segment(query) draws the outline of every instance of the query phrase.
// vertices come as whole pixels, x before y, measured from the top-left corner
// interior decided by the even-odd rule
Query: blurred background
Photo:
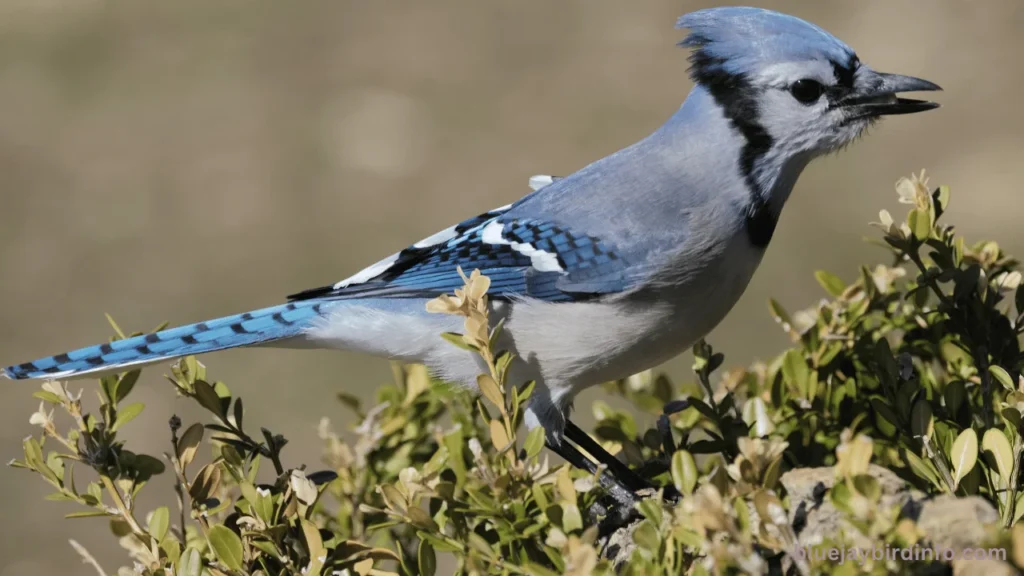
[[[674,1],[364,2],[106,2],[98,0],[2,0],[0,15],[0,365],[11,364],[101,341],[111,333],[103,315],[110,312],[126,330],[148,330],[166,320],[176,325],[273,304],[302,289],[331,283],[464,217],[513,201],[526,192],[531,174],[567,174],[648,134],[673,112],[691,87],[675,18],[715,2]],[[933,183],[953,186],[949,220],[971,239],[990,238],[1022,256],[1024,117],[1021,103],[1024,6],[1018,0],[807,2],[754,2],[814,21],[846,41],[875,69],[924,77],[943,86],[938,111],[887,120],[846,152],[814,162],[799,181],[767,255],[745,296],[709,340],[734,366],[780,352],[788,340],[767,313],[766,300],[774,296],[792,312],[824,296],[811,274],[823,267],[850,281],[861,263],[885,262],[884,252],[864,242],[881,207],[900,212],[892,185],[900,177],[927,167]],[[337,352],[240,350],[203,357],[210,371],[246,399],[247,422],[269,425],[292,440],[285,454],[292,464],[318,461],[317,421],[327,415],[339,429],[353,424],[334,396],[341,388],[371,400],[375,386],[390,379],[388,362]],[[124,557],[101,519],[62,520],[72,505],[42,501],[47,487],[27,471],[0,469],[5,521],[0,526],[0,574],[92,574],[66,542],[74,536],[112,573]],[[147,404],[146,413],[128,428],[137,451],[159,453],[168,447],[167,419],[176,412],[188,420],[198,414],[177,398],[157,367],[148,371],[133,396]],[[39,430],[29,424],[35,385],[6,383],[0,391],[0,456],[20,458],[22,438]],[[678,379],[690,379],[688,357],[664,367]],[[169,473],[148,491],[172,503]],[[588,424],[594,389],[576,401],[581,420]]]

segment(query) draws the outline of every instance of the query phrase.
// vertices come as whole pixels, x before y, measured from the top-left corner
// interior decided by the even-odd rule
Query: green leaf
[[[450,343],[455,345],[463,350],[472,351],[473,349],[467,344],[465,342],[462,335],[458,333],[450,332],[446,332],[441,334],[442,338]]]
[[[562,504],[562,528],[564,532],[568,533],[575,530],[579,530],[583,528],[582,516],[578,506],[572,502],[566,502]]]
[[[38,390],[31,395],[36,398],[40,399],[53,404],[60,404],[63,402],[61,398],[55,394],[51,392],[43,390]]]
[[[192,498],[197,502],[203,502],[210,498],[216,491],[220,484],[222,474],[219,465],[212,463],[205,466],[198,472],[193,480],[189,491]]]
[[[477,378],[478,387],[483,396],[487,398],[491,403],[499,407],[503,412],[504,408],[504,397],[496,381],[488,374],[479,374]]]
[[[470,548],[488,558],[495,558],[496,555],[490,544],[479,534],[475,532],[470,532],[468,536],[468,543]]]
[[[454,552],[461,551],[459,547],[453,544],[449,543],[437,536],[423,531],[417,531],[417,535],[424,541],[429,542],[434,551],[447,552]]]
[[[407,515],[414,525],[420,528],[434,532],[438,532],[440,529],[437,523],[430,517],[428,513],[421,508],[416,507],[412,507],[407,510]]]
[[[176,576],[201,576],[203,569],[202,558],[199,550],[193,547],[187,547],[179,558],[177,563],[175,572]],[[230,530],[222,526],[217,526],[214,528],[222,528],[230,532]]]
[[[94,510],[88,511],[83,511],[66,514],[65,519],[86,518],[93,517],[110,516],[106,511]]]
[[[653,553],[657,553],[660,547],[660,536],[656,527],[649,520],[645,520],[636,528],[633,534],[633,540],[639,547]]]
[[[943,486],[939,479],[938,475],[932,464],[924,460],[919,456],[909,450],[904,449],[902,452],[903,457],[908,463],[910,467],[917,476],[929,482],[934,486],[941,489]]]
[[[957,380],[947,384],[943,394],[945,404],[948,412],[951,417],[955,418],[966,397],[965,385],[963,381]]]
[[[134,369],[120,376],[116,388],[116,393],[115,398],[118,403],[125,398],[131,391],[137,382],[141,374],[141,369]]]
[[[769,299],[769,309],[770,313],[777,323],[784,325],[788,327],[791,323],[791,319],[787,311],[782,306],[780,303],[773,299]]]
[[[160,548],[166,553],[167,560],[172,566],[177,564],[181,553],[181,546],[177,539],[172,536],[171,538],[167,538],[160,544]]]
[[[195,393],[195,398],[204,408],[223,419],[227,416],[220,398],[212,386],[202,380],[198,380],[194,383]]]
[[[651,521],[656,526],[660,526],[663,518],[663,504],[659,499],[648,498],[641,501],[636,507],[643,517]]]
[[[988,370],[991,375],[1006,389],[1011,392],[1015,392],[1016,388],[1015,384],[1010,376],[1005,369],[997,365],[991,365]]]
[[[860,474],[853,477],[853,482],[854,486],[858,492],[866,497],[873,503],[877,503],[881,496],[881,489],[878,480],[874,477],[868,474]]]
[[[922,241],[927,240],[931,234],[932,228],[932,224],[931,217],[928,212],[918,209],[914,209],[909,212],[907,222],[910,229],[913,235],[917,240]]]
[[[900,423],[899,419],[895,411],[882,399],[878,397],[873,397],[870,402],[873,409],[886,421],[895,427],[899,427]]]
[[[682,493],[686,495],[691,495],[697,482],[698,474],[697,466],[693,457],[687,450],[679,450],[673,454],[671,461],[671,474],[674,486]]]
[[[149,520],[148,526],[148,530],[151,536],[159,543],[163,541],[167,533],[169,526],[169,509],[166,507],[158,507],[152,514]]]
[[[933,201],[937,209],[939,215],[945,212],[948,206],[950,198],[950,187],[944,185],[937,188],[933,193]]]
[[[782,370],[783,375],[786,380],[795,385],[802,395],[806,397],[808,392],[810,376],[810,369],[805,360],[802,353],[799,349],[790,349],[786,353],[783,359]]]
[[[116,431],[123,425],[129,422],[138,416],[143,411],[144,407],[144,403],[133,403],[118,408],[116,420],[111,427],[111,431]]]
[[[204,432],[204,428],[202,424],[198,423],[193,423],[179,439],[176,449],[177,456],[181,465],[184,470],[192,461],[202,440]]]
[[[914,405],[911,416],[911,430],[913,435],[927,438],[931,437],[934,431],[933,416],[930,403],[926,399],[922,398],[917,401]]]
[[[529,460],[537,456],[543,448],[545,443],[545,429],[539,426],[531,430],[530,430],[524,442],[524,449]]]
[[[984,451],[991,453],[996,463],[1001,482],[1003,486],[1007,486],[1012,474],[1014,462],[1014,455],[1009,442],[1004,434],[1000,431],[991,427],[984,434],[982,440],[982,447]]]
[[[978,439],[976,433],[971,427],[962,431],[953,444],[950,454],[951,461],[954,469],[954,486],[959,486],[960,482],[974,467],[977,461],[978,449]]]
[[[310,563],[308,569],[308,573],[313,574],[319,574],[323,563],[323,559],[327,553],[324,547],[318,528],[309,520],[302,518],[300,522],[310,556]]]
[[[435,576],[437,566],[436,555],[433,547],[425,539],[421,539],[418,549],[417,557],[419,574],[423,576]]]
[[[239,429],[243,429],[243,423],[244,409],[242,400],[240,397],[235,399],[233,410],[234,420],[235,426]]]
[[[229,568],[233,570],[241,570],[243,559],[243,551],[242,542],[238,535],[224,525],[215,525],[209,530],[208,539],[211,548],[218,559]]]
[[[836,276],[824,270],[819,270],[815,272],[815,277],[819,283],[825,290],[829,294],[834,297],[838,297],[843,293],[846,288],[846,286],[844,282]]]
[[[118,338],[122,340],[126,338],[125,334],[112,317],[109,313],[105,313],[105,316],[111,326],[115,332]]]

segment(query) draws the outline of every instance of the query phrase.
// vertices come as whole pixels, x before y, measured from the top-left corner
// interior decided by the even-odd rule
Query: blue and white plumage
[[[339,283],[295,294],[287,304],[92,347],[5,368],[4,374],[15,379],[76,376],[221,349],[255,344],[346,349],[425,364],[446,379],[473,388],[481,368],[475,356],[444,341],[439,334],[461,329],[460,318],[425,312],[425,302],[462,285],[457,269],[479,270],[490,277],[494,317],[507,319],[501,346],[516,353],[513,382],[538,381],[527,414],[527,425],[543,424],[557,446],[572,397],[586,387],[627,376],[672,358],[716,326],[740,297],[761,260],[783,206],[804,166],[813,158],[847,145],[880,116],[928,110],[936,104],[896,97],[897,92],[940,89],[925,80],[876,72],[859,61],[852,49],[822,29],[794,17],[756,8],[715,8],[687,14],[677,24],[692,31],[681,44],[693,49],[691,74],[696,84],[683,104],[659,129],[645,138],[564,178],[534,177],[529,182],[534,191],[513,204],[479,215],[427,238]]]

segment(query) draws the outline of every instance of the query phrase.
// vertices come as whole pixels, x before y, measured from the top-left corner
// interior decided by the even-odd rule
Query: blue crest
[[[796,17],[769,10],[750,7],[722,7],[696,11],[680,17],[676,27],[689,29],[691,33],[681,42],[680,46],[697,48],[696,57],[705,65],[713,65],[730,74],[745,74],[774,63],[826,59],[846,68],[855,57],[854,51],[843,42],[820,27]]]

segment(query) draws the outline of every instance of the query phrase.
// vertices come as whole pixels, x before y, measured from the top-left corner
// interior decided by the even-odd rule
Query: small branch
[[[107,572],[103,569],[93,556],[79,543],[75,539],[70,539],[69,543],[82,558],[84,563],[92,566],[100,576],[106,576]]]
[[[111,496],[118,510],[131,529],[137,536],[149,538],[148,533],[142,529],[126,504],[120,493],[109,476],[106,474],[100,474],[100,480]]]
[[[185,488],[184,490],[185,481],[180,462],[176,456],[179,440],[177,432],[181,424],[181,419],[174,415],[169,422],[171,433],[172,449],[174,456],[165,452],[165,456],[170,462],[175,471],[176,476],[174,487],[179,507],[179,517],[182,543],[186,538]]]

